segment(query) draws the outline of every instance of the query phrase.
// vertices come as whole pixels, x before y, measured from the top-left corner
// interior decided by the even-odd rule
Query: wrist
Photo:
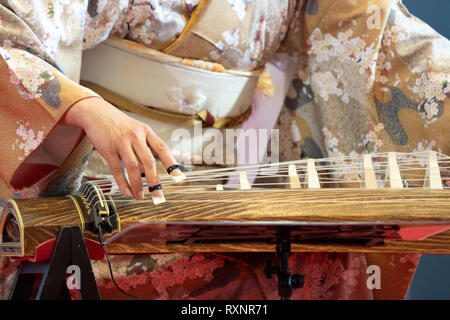
[[[90,96],[92,97],[87,97],[79,100],[72,105],[69,109],[64,116],[62,120],[62,124],[73,126],[77,126],[83,128],[87,125],[85,120],[89,118],[89,113],[96,109],[93,105],[98,101],[95,100],[99,99],[104,100],[98,96]]]

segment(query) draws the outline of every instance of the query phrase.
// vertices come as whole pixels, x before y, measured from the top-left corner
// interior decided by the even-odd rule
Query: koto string
[[[307,171],[307,160],[302,159],[280,163],[255,165],[194,171],[188,172],[184,172],[188,179],[186,182],[218,182],[233,178],[238,179],[240,172],[244,171],[248,174],[259,174],[254,179],[273,178],[288,178],[288,166],[292,164],[296,165],[297,174],[302,180],[306,180],[307,174],[299,171]],[[363,159],[363,155],[335,158],[315,159],[316,171],[321,184],[333,186],[336,183],[363,183],[364,172]],[[409,172],[407,182],[424,182],[428,180],[424,178],[424,174],[416,174],[415,171],[424,171],[429,154],[427,151],[420,153],[397,153],[397,164],[401,172]],[[215,185],[210,184],[180,185],[172,180],[171,176],[165,174],[160,177],[161,182],[165,185],[178,189],[215,188]],[[117,183],[108,179],[90,181],[90,184],[95,185],[105,191],[109,191],[109,194],[119,194]],[[388,161],[374,161],[373,166],[376,173],[376,181],[381,183],[385,180],[379,175],[385,176],[388,170]],[[450,172],[450,169],[445,168],[444,164],[450,164],[450,158],[441,154],[437,154],[438,164],[440,164],[442,173]],[[268,186],[272,185],[282,186],[289,185],[289,182],[262,183],[256,182],[252,186]],[[99,196],[95,187],[87,195],[88,201]],[[388,157],[386,153],[372,154],[372,159]],[[224,188],[229,188],[238,187],[239,183],[223,185]],[[279,168],[275,173],[265,172],[260,170],[271,170],[271,168]],[[142,178],[143,186],[148,187],[146,180]],[[354,175],[353,179],[349,179],[349,175]],[[442,180],[446,180],[445,176]]]
[[[238,174],[239,171],[254,172],[264,168],[277,167],[286,167],[291,164],[304,166],[300,168],[306,168],[307,160],[301,159],[302,160],[297,160],[278,163],[263,164],[233,167],[195,171],[184,172],[186,176],[207,175],[211,173],[229,173]],[[358,155],[360,156],[353,156],[330,158],[315,159],[317,170],[321,169],[326,170],[335,170],[341,168],[335,163],[340,162],[344,162],[339,166],[344,167],[348,167],[352,164],[344,161],[349,160],[359,160],[362,162],[364,156]],[[424,166],[422,163],[426,162],[428,154],[428,152],[423,152],[419,153],[396,153],[398,157],[406,155],[414,159],[397,159],[397,163],[399,166],[402,164],[410,165],[415,162]],[[450,163],[450,157],[438,153],[438,163]],[[372,154],[372,158],[383,157],[387,157],[387,153],[381,153],[377,154]],[[373,165],[387,165],[388,161],[374,161]],[[161,177],[161,180],[170,179],[170,176],[166,174]],[[330,162],[331,164],[327,166],[319,164],[324,162]],[[109,182],[107,178],[102,180],[97,180],[97,182]],[[358,166],[362,168],[362,163]],[[423,156],[420,158],[417,156]]]
[[[246,166],[215,169],[197,171],[185,172],[185,176],[192,177],[198,176],[204,178],[211,177],[211,174],[216,173],[216,176],[233,175],[238,175],[240,171],[245,171],[248,173],[256,173],[261,169],[273,167],[278,167],[280,172],[287,172],[287,169],[279,169],[281,168],[285,168],[290,164],[296,164],[303,165],[303,167],[297,168],[301,170],[306,168],[306,160],[298,160],[281,163]],[[347,159],[344,157],[340,158],[317,159],[315,163],[319,163],[316,167],[316,171],[325,170],[332,170],[336,171],[342,168],[363,168],[362,164],[355,164],[345,163],[338,165],[335,163]],[[423,163],[427,158],[421,158],[423,159],[397,160],[397,164],[401,167],[404,165],[411,165],[415,162],[421,166],[416,169],[423,169],[424,165]],[[161,176],[161,181],[171,181],[171,177],[167,174]],[[388,162],[383,162],[378,161],[374,162],[374,166],[380,165],[387,166]],[[445,156],[447,161],[437,161],[440,163],[450,163],[450,158]],[[97,184],[104,182],[111,182],[107,179],[102,180],[96,180]],[[330,165],[320,165],[320,162],[326,162],[324,161],[333,163]],[[350,159],[356,159],[363,160],[361,156],[349,158]],[[412,168],[403,168],[403,170],[415,170]],[[355,171],[345,172],[346,173],[359,173]],[[426,156],[428,153],[424,153]]]

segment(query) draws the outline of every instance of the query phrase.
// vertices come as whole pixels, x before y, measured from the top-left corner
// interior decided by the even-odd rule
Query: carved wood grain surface
[[[219,191],[194,193],[169,193],[165,195],[167,202],[156,206],[152,205],[151,200],[137,201],[132,200],[126,201],[121,197],[117,197],[116,205],[120,216],[123,229],[137,222],[160,221],[296,221],[311,223],[423,223],[450,223],[450,192],[446,190],[405,189],[401,190],[377,189],[378,190],[350,189],[295,190],[290,191],[271,189],[263,191],[244,190],[224,192]]]
[[[136,201],[119,196],[113,196],[119,213],[122,229],[141,222],[209,222],[232,221],[250,222],[261,221],[290,221],[308,224],[340,224],[344,223],[361,224],[415,224],[419,225],[450,224],[450,190],[404,189],[400,190],[384,189],[369,190],[363,189],[350,189],[286,190],[274,189],[256,190],[252,189],[226,192],[173,193],[168,191],[165,196],[168,202],[155,206],[151,200]],[[56,198],[18,199],[16,203],[20,209],[25,229],[25,255],[33,254],[35,246],[56,236],[61,226],[80,225],[80,218],[72,199],[65,197]],[[450,253],[450,232],[446,232],[422,241],[387,241],[384,246],[370,248],[352,245],[340,245],[296,244],[292,246],[293,251],[394,252]],[[273,251],[274,245],[253,244],[206,244],[162,246],[147,244],[112,244],[107,247],[111,253],[172,252],[214,251],[219,252]],[[92,239],[94,235],[85,234]]]

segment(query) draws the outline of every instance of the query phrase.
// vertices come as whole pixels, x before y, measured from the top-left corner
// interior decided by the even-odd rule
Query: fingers
[[[147,142],[153,152],[158,155],[159,158],[163,164],[166,169],[173,166],[177,164],[177,163],[166,143],[159,138],[153,131],[151,128],[148,128],[147,137]],[[182,171],[178,167],[170,172],[170,174],[175,181],[178,182],[187,178]]]
[[[142,173],[144,173],[155,204],[161,203],[165,201],[163,193],[160,187],[160,180],[157,171],[155,158],[152,153],[157,154],[159,158],[174,180],[178,182],[186,178],[182,171],[177,166],[176,161],[167,145],[155,134],[149,126],[138,123],[136,126],[130,126],[122,131],[120,136],[112,139],[111,147],[103,149],[103,154],[107,155],[106,159],[112,171],[118,186],[122,193],[127,196],[133,195],[136,199],[140,200],[144,199],[144,192],[142,180]],[[120,161],[122,161],[127,172],[128,180],[124,173]]]
[[[148,183],[149,191],[151,192],[152,198],[155,204],[165,202],[165,198],[161,189],[156,186],[160,186],[160,180],[157,172],[155,159],[151,151],[145,142],[141,143],[135,143],[133,146],[135,152],[139,159],[144,171],[146,179]]]
[[[121,158],[124,164],[127,171],[129,183],[133,194],[136,199],[140,200],[144,199],[144,195],[142,182],[141,175],[141,168],[140,163],[134,152],[133,148],[129,145],[122,147],[119,153]]]
[[[132,195],[129,184],[128,183],[123,171],[118,154],[116,155],[112,155],[109,157],[104,157],[107,162],[109,166],[119,188],[123,195],[127,196],[128,197]]]

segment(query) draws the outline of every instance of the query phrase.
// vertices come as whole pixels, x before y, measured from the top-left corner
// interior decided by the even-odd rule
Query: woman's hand
[[[152,151],[158,156],[166,168],[177,164],[168,147],[153,131],[149,126],[128,116],[101,98],[91,98],[81,100],[71,107],[63,120],[64,124],[82,127],[91,142],[97,150],[106,160],[122,193],[126,196],[133,194],[136,199],[144,199],[144,194],[141,173],[144,172],[149,186],[155,186],[161,183],[156,170],[156,163]],[[155,203],[164,201],[163,193],[159,189],[152,192]],[[129,183],[126,179],[121,164],[121,160],[124,164],[127,171]],[[175,170],[170,174],[181,176],[183,172]]]

